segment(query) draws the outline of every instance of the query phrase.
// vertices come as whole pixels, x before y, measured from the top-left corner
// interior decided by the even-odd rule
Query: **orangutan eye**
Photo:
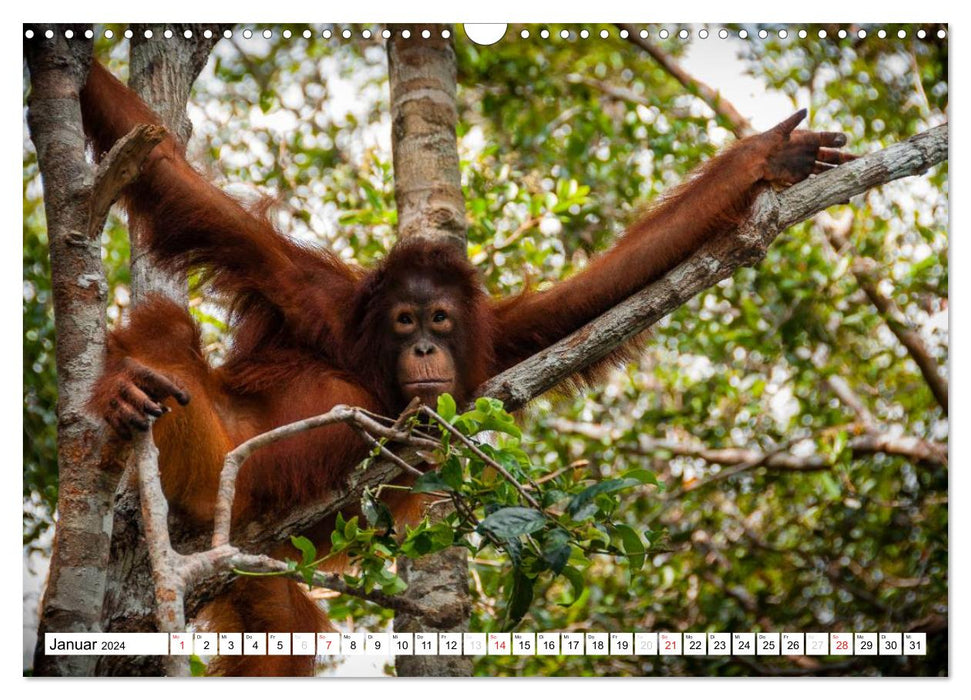
[[[445,311],[440,310],[434,313],[433,322],[438,323],[442,323],[447,319],[447,315]]]
[[[411,314],[402,312],[397,318],[397,323],[404,325],[410,325],[414,322]]]

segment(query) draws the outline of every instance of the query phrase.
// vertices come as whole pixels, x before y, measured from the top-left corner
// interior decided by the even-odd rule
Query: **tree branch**
[[[879,281],[874,274],[878,264],[870,259],[856,256],[848,237],[854,218],[850,215],[838,220],[828,217],[821,221],[821,226],[832,248],[838,253],[848,253],[854,256],[850,269],[858,284],[887,326],[905,349],[918,367],[921,374],[935,399],[946,416],[948,412],[948,385],[946,376],[942,376],[938,364],[918,331],[913,328],[904,314],[891,298],[882,293],[879,288]]]
[[[868,431],[874,429],[877,423],[874,417],[857,394],[852,389],[849,384],[843,377],[834,374],[826,377],[825,382],[827,388],[846,406],[856,415],[857,419]]]
[[[156,125],[142,124],[137,126],[127,135],[115,143],[101,162],[96,173],[91,199],[88,229],[88,237],[93,240],[99,235],[103,228],[111,207],[118,198],[123,190],[139,176],[145,160],[157,144],[163,140],[166,132],[164,128]]]
[[[133,458],[136,469],[144,532],[152,568],[152,575],[155,591],[156,613],[160,632],[183,632],[186,628],[186,621],[184,601],[185,579],[181,572],[180,557],[172,547],[168,526],[168,503],[162,488],[158,460],[158,450],[149,431],[136,436]],[[188,657],[175,655],[164,657],[162,662],[167,676],[190,676]]]
[[[516,410],[592,363],[606,356],[614,349],[644,330],[703,290],[728,277],[739,267],[753,265],[763,258],[768,246],[785,229],[834,204],[848,202],[851,197],[896,179],[924,172],[947,158],[949,127],[945,124],[800,183],[777,194],[766,190],[757,199],[749,219],[732,234],[713,239],[662,278],[635,294],[597,319],[550,347],[488,381],[478,388],[477,395],[503,399],[508,410]]]
[[[948,410],[948,389],[946,377],[942,377],[937,364],[918,333],[911,328],[906,319],[890,298],[881,294],[876,283],[868,277],[867,272],[853,267],[853,272],[863,290],[893,333],[904,346],[915,362],[936,400],[947,416]],[[642,48],[667,72],[691,92],[699,97],[730,125],[734,134],[739,138],[753,134],[754,130],[749,121],[738,112],[734,105],[709,86],[688,73],[666,53],[646,39],[640,37],[634,25],[618,24],[617,26],[628,31],[628,41]],[[603,82],[577,78],[574,82],[582,82],[597,88],[616,98],[635,103],[644,104],[643,98],[630,91],[608,85]],[[841,237],[823,223],[824,229],[837,251],[846,243],[845,237]],[[923,93],[920,81],[916,80],[918,92]]]
[[[675,61],[662,50],[645,38],[641,38],[636,26],[628,24],[615,25],[628,32],[627,40],[643,50],[669,74],[692,94],[697,96],[712,108],[717,115],[727,122],[735,135],[740,138],[755,133],[751,124],[742,114],[737,111],[733,104],[723,97],[714,89],[688,73]]]
[[[369,437],[376,435],[381,438],[398,442],[416,449],[434,449],[439,446],[438,442],[411,435],[405,431],[382,425],[360,409],[338,404],[327,413],[288,424],[258,435],[242,443],[226,455],[220,478],[215,509],[212,547],[218,547],[229,543],[232,507],[234,502],[236,481],[240,469],[245,461],[260,448],[306,431],[339,423],[351,425],[364,432]],[[390,461],[401,469],[412,469],[413,465],[395,455]],[[332,507],[329,512],[336,510]]]
[[[713,448],[700,443],[648,438],[640,435],[635,446],[617,448],[633,454],[651,456],[659,452],[667,452],[673,455],[701,459],[708,463],[734,467],[715,474],[713,480],[719,480],[759,466],[780,471],[814,471],[827,470],[832,467],[831,461],[821,454],[795,455],[790,451],[795,443],[813,439],[813,436],[806,436],[768,450],[741,447]],[[846,445],[856,457],[880,453],[908,458],[916,462],[944,467],[948,462],[947,445],[908,435],[899,435],[890,429],[879,431],[868,425],[851,423],[826,429],[827,433],[843,429],[852,435]],[[622,434],[621,430],[597,424],[586,424],[563,419],[555,419],[549,425],[559,432],[581,435],[590,439],[616,441]]]
[[[158,463],[158,451],[149,432],[139,434],[134,444],[133,454],[145,540],[150,561],[155,597],[155,613],[160,631],[171,632],[185,630],[188,610],[222,591],[237,570],[245,569],[252,573],[279,573],[301,581],[301,572],[292,571],[287,564],[261,553],[247,554],[230,544],[231,513],[239,469],[248,457],[261,448],[305,431],[339,423],[350,425],[374,438],[370,433],[408,445],[413,449],[437,447],[438,443],[419,436],[413,436],[397,427],[397,421],[389,428],[361,409],[339,405],[327,413],[279,427],[250,439],[231,451],[225,458],[218,491],[213,535],[210,546],[193,547],[190,554],[180,554],[173,548],[169,530],[169,508],[162,486]],[[412,600],[348,586],[337,576],[317,572],[314,577],[315,583],[332,590],[360,597],[402,613],[436,619],[436,611]],[[395,456],[391,470],[368,470],[368,486],[385,483],[398,474],[404,461]],[[167,676],[185,676],[189,674],[188,658],[172,655],[162,660]],[[314,517],[319,520],[337,508],[333,503],[330,508],[318,506]],[[358,499],[366,485],[358,482],[353,490]],[[417,455],[410,455],[416,461],[422,461]]]

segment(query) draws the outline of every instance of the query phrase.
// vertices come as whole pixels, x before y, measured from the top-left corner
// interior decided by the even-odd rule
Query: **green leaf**
[[[639,480],[634,478],[623,478],[621,479],[609,479],[590,486],[573,498],[567,506],[567,511],[574,520],[582,520],[592,515],[596,510],[593,500],[596,496],[611,493],[642,484]]]
[[[646,553],[646,549],[637,532],[632,528],[625,524],[615,524],[614,528],[621,540],[625,554],[629,556],[630,565],[632,570],[639,570],[644,564]]]
[[[269,91],[261,92],[259,99],[259,105],[261,110],[264,114],[269,112],[273,109],[276,102],[276,97],[274,93]]]
[[[440,473],[436,470],[427,472],[417,478],[411,488],[414,493],[428,493],[438,491],[453,491],[452,487],[445,481]]]
[[[451,422],[457,412],[457,407],[454,399],[449,393],[444,393],[438,397],[437,406],[437,412],[446,422]]]
[[[622,477],[636,480],[641,484],[648,484],[658,486],[659,484],[656,474],[652,471],[645,469],[634,469],[623,473]]]
[[[370,489],[366,489],[362,496],[362,512],[369,526],[373,528],[387,532],[392,531],[394,524],[393,517],[388,507],[374,496]]]
[[[827,496],[831,499],[839,499],[841,495],[841,489],[835,478],[829,472],[825,472],[820,475],[820,482]]]
[[[487,532],[501,539],[510,539],[542,529],[547,522],[545,515],[534,509],[522,507],[506,507],[493,513],[481,521],[477,529],[481,532]]]
[[[395,577],[382,586],[382,591],[390,595],[397,595],[407,589],[407,584],[398,576],[393,576]]]
[[[528,612],[534,596],[534,579],[526,575],[519,569],[514,569],[512,576],[512,584],[507,602],[506,622],[504,626],[506,630],[512,629]]]
[[[510,559],[514,567],[518,568],[522,565],[523,557],[523,547],[522,542],[518,539],[508,539],[503,544],[503,548]]]
[[[562,572],[570,557],[573,548],[568,544],[552,544],[543,550],[543,559],[554,573],[558,575]]]
[[[462,465],[457,456],[451,455],[441,467],[439,472],[444,482],[451,488],[448,489],[456,491],[460,489],[463,483],[464,477]]]
[[[502,404],[497,400],[486,397],[481,397],[475,400],[475,409],[484,416],[487,416],[492,414],[494,410],[502,410]]]
[[[485,431],[493,431],[505,433],[520,439],[522,434],[513,416],[504,410],[502,402],[496,399],[485,397],[481,397],[476,400],[475,409],[462,415],[459,421],[467,427],[462,431],[469,435]]]
[[[585,582],[583,576],[579,570],[571,566],[567,566],[562,569],[562,574],[571,584],[573,591],[573,600],[567,603],[559,604],[563,607],[568,607],[573,605],[581,596],[585,588]]]
[[[301,562],[301,566],[308,566],[317,559],[317,551],[315,545],[307,538],[303,536],[291,536],[291,544],[300,551],[302,556]]]
[[[417,558],[428,554],[432,548],[432,543],[431,539],[426,532],[420,532],[410,536],[406,541],[402,543],[399,549],[400,554],[412,558]]]
[[[433,544],[433,551],[439,551],[452,545],[455,540],[455,531],[452,525],[446,522],[442,521],[430,527],[427,532]]]

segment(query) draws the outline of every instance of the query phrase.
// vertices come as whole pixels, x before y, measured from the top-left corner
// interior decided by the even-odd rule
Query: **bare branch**
[[[570,74],[566,79],[568,82],[585,85],[594,89],[618,101],[648,107],[654,106],[650,100],[645,96],[626,88],[615,85],[583,75],[575,74]]]
[[[137,126],[115,144],[101,162],[96,173],[90,204],[90,211],[87,231],[89,239],[95,240],[102,230],[111,207],[124,189],[138,177],[146,159],[156,145],[164,139],[166,131],[162,126],[143,124]]]
[[[229,543],[232,508],[234,502],[237,476],[244,462],[258,449],[305,431],[336,424],[348,424],[368,434],[405,444],[413,448],[434,449],[438,447],[438,443],[424,438],[412,436],[406,431],[383,425],[360,409],[338,404],[326,413],[279,427],[245,441],[226,455],[220,478],[215,509],[212,547],[219,547]],[[396,456],[392,461],[399,468],[413,469],[412,465]],[[331,512],[335,509],[332,505]]]
[[[715,90],[686,71],[673,59],[646,38],[642,38],[634,25],[618,23],[618,27],[627,31],[627,40],[645,51],[668,73],[691,93],[696,95],[712,108],[716,114],[729,124],[734,134],[739,138],[753,134],[754,130],[749,121],[737,111],[733,104],[723,97]]]
[[[831,217],[821,218],[821,226],[830,244],[837,253],[848,252],[854,256],[850,269],[860,287],[886,324],[914,361],[935,399],[946,416],[948,412],[948,385],[946,376],[942,375],[938,364],[918,331],[913,328],[904,314],[891,298],[882,293],[879,288],[880,284],[875,273],[878,266],[875,261],[857,256],[850,243],[848,235],[853,225],[853,218],[851,214],[838,220]]]
[[[168,504],[162,488],[158,462],[158,452],[150,431],[136,435],[133,457],[136,468],[145,538],[152,566],[153,581],[155,586],[156,614],[160,632],[183,632],[186,628],[184,599],[185,583],[178,561],[180,557],[172,548],[168,526]],[[188,657],[176,655],[166,656],[163,662],[167,676],[190,676]]]
[[[478,388],[477,395],[502,399],[508,410],[516,410],[632,338],[703,290],[728,277],[739,267],[754,264],[763,258],[769,244],[785,229],[834,204],[848,202],[850,198],[876,186],[907,176],[921,173],[947,158],[948,140],[947,125],[942,125],[798,184],[779,193],[765,191],[758,198],[748,221],[732,234],[713,239],[662,278],[635,294],[597,319],[550,347],[488,381]]]
[[[372,431],[386,438],[425,447],[438,444],[424,438],[415,438],[395,427],[386,427],[360,409],[339,405],[327,413],[278,428],[248,440],[227,455],[221,475],[217,504],[216,522],[211,548],[183,556],[173,549],[168,528],[168,504],[161,485],[157,450],[150,432],[139,434],[134,444],[133,457],[136,468],[140,504],[155,593],[156,613],[160,630],[169,632],[185,630],[187,589],[218,588],[230,580],[230,572],[241,569],[253,572],[273,572],[299,579],[300,575],[284,563],[263,554],[246,554],[229,544],[232,506],[239,469],[246,459],[260,448],[305,431],[338,423],[347,424],[362,432]],[[434,615],[435,613],[410,600],[347,586],[337,575],[316,573],[314,579],[317,584],[342,593],[347,593],[408,614]],[[187,658],[174,656],[164,660],[167,675],[184,676],[189,674]],[[396,456],[392,463],[397,467],[414,468]],[[382,482],[398,474],[396,470],[381,473]]]
[[[783,471],[812,471],[829,469],[833,465],[823,454],[793,455],[790,451],[795,443],[813,439],[812,435],[801,437],[767,451],[742,447],[712,448],[697,442],[654,439],[641,435],[635,446],[617,448],[629,453],[650,456],[664,451],[673,455],[701,459],[709,463],[735,467],[738,471],[726,470],[718,474],[719,480],[739,472],[760,466]],[[891,427],[883,431],[871,430],[864,424],[851,423],[824,429],[828,433],[844,430],[851,435],[847,445],[856,457],[880,453],[908,458],[920,463],[935,465],[948,465],[947,445],[900,433]],[[590,439],[617,441],[622,434],[620,430],[597,424],[586,424],[557,418],[549,425],[559,432],[581,435]]]

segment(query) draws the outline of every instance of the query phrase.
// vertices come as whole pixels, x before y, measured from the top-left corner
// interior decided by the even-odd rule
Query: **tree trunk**
[[[212,48],[221,36],[222,25],[134,25],[130,51],[129,85],[157,113],[168,130],[184,145],[193,131],[185,113],[192,86],[205,64]],[[103,619],[104,628],[113,632],[157,632],[154,586],[148,552],[144,544],[137,484],[133,474],[126,474],[119,491],[115,506],[111,556]],[[133,303],[140,303],[149,293],[160,292],[184,305],[188,303],[187,282],[183,277],[167,275],[153,267],[151,257],[144,254],[145,222],[130,221],[131,253],[131,282]],[[104,656],[96,667],[99,675],[163,675],[162,657]],[[185,527],[172,517],[169,523],[174,535]],[[145,29],[152,29],[153,38],[144,39]],[[171,29],[174,35],[167,40],[164,36],[165,29]],[[204,31],[211,30],[211,38],[205,38]],[[186,29],[193,34],[189,39],[184,36]]]
[[[420,236],[447,240],[465,252],[466,223],[456,139],[456,59],[451,40],[442,38],[443,25],[397,25],[388,44],[393,158],[399,237]],[[398,562],[398,572],[409,585],[403,596],[437,612],[436,622],[406,614],[398,614],[393,627],[399,632],[467,632],[471,607],[469,595],[467,550],[454,546],[443,552],[414,561],[402,558]],[[461,656],[415,656],[396,657],[396,668],[398,676],[471,676],[472,659]],[[412,34],[407,39],[400,36],[405,28]],[[431,514],[436,518],[443,517],[447,510]],[[423,38],[421,32],[430,31],[430,39]]]
[[[117,473],[102,467],[102,454],[106,446],[102,423],[85,411],[85,402],[102,368],[106,335],[104,315],[107,285],[101,259],[100,241],[87,236],[89,204],[93,175],[85,157],[85,140],[78,97],[90,64],[92,43],[82,38],[86,26],[33,26],[34,37],[24,42],[31,83],[28,122],[44,184],[44,200],[50,252],[56,339],[59,492],[58,515],[47,587],[43,597],[34,662],[35,675],[91,675],[96,656],[46,656],[43,651],[45,632],[99,632],[110,540],[111,504]],[[68,27],[76,36],[68,41],[63,35]],[[49,30],[54,34],[49,40],[43,35]]]
[[[464,252],[466,245],[466,222],[456,139],[456,60],[451,40],[440,37],[446,25],[394,25],[388,48],[391,101],[393,162],[399,238],[418,236],[448,240]],[[430,31],[430,39],[422,38],[421,31]],[[400,35],[405,29],[411,33],[407,40]]]

